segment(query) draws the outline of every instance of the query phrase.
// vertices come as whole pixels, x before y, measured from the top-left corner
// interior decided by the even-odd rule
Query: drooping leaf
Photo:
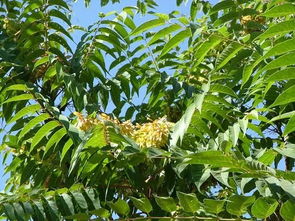
[[[200,207],[200,203],[197,198],[195,194],[191,193],[192,194],[181,193],[183,192],[177,192],[177,196],[179,200],[180,205],[181,205],[186,212],[190,212],[195,213]]]
[[[113,210],[117,213],[122,215],[126,215],[128,214],[130,210],[129,206],[127,202],[121,199],[118,199],[115,203],[111,202],[108,203],[108,204],[112,209]]]
[[[229,213],[235,215],[240,216],[246,213],[249,206],[253,204],[255,200],[255,196],[248,196],[234,195],[229,198],[229,202],[227,202],[226,209]]]
[[[135,207],[141,211],[148,213],[150,213],[152,210],[153,209],[151,204],[149,200],[146,198],[138,198],[140,199],[133,197],[129,197],[132,201],[134,203]]]
[[[280,210],[280,214],[284,219],[286,221],[294,221],[295,217],[295,212],[294,214],[295,208],[295,203],[290,200],[289,200],[285,202],[282,206]]]
[[[268,217],[275,212],[276,209],[279,204],[275,199],[268,197],[259,197],[252,206],[251,209],[251,211],[255,217],[263,219]]]
[[[159,207],[165,211],[170,212],[176,211],[177,207],[176,208],[176,204],[173,198],[171,197],[164,197],[154,196],[157,204],[158,204]]]
[[[205,211],[210,212],[208,213],[218,214],[224,210],[224,206],[225,202],[224,200],[218,200],[208,199],[204,199],[204,207]]]

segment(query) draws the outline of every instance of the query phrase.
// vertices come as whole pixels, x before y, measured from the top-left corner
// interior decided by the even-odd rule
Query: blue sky
[[[110,4],[104,7],[100,7],[100,4],[98,0],[92,0],[89,8],[85,8],[83,0],[79,0],[75,3],[72,3],[72,24],[81,26],[86,27],[92,24],[98,20],[98,12],[102,12],[106,13],[112,11],[116,11],[120,12],[124,7],[129,6],[135,6],[137,0],[121,0],[123,3]],[[189,15],[189,10],[190,2],[189,0],[187,5],[183,5],[180,7],[176,7],[176,0],[157,0],[159,7],[155,10],[160,13],[169,13],[174,10],[178,10],[181,14],[185,15]],[[7,175],[3,177],[3,167],[0,163],[0,191],[4,189],[5,183],[6,178],[7,180]],[[82,32],[77,32],[73,33],[74,39],[76,43],[78,42]],[[146,17],[142,17],[136,21],[139,23],[141,23],[148,19]],[[211,0],[210,3],[217,3],[219,0]],[[4,136],[0,132],[0,140]],[[0,162],[2,162],[2,156],[0,152]]]

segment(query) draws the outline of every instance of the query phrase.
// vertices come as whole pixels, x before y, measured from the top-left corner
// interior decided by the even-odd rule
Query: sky
[[[101,7],[98,0],[93,0],[87,9],[84,5],[84,0],[79,0],[75,3],[72,3],[72,24],[82,26],[87,27],[97,21],[99,17],[98,16],[99,12],[108,13],[106,12],[115,11],[120,12],[124,7],[129,6],[135,6],[137,0],[121,0],[121,3],[109,4],[107,6]],[[160,5],[155,9],[159,13],[169,13],[174,10],[178,10],[182,15],[189,15],[189,8],[191,0],[189,0],[187,4],[179,7],[176,6],[176,0],[156,0],[157,4]],[[7,175],[4,176],[3,168],[2,163],[2,156],[0,152],[0,191],[4,189],[5,183],[6,178],[7,180]],[[78,42],[82,34],[81,32],[76,32],[72,34],[76,44]],[[139,24],[145,22],[149,17],[142,17],[135,21]],[[210,2],[215,4],[219,0],[210,0]],[[0,140],[4,136],[0,132]]]

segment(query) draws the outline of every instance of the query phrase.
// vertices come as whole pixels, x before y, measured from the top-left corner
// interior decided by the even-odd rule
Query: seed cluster
[[[93,117],[88,117],[84,118],[82,114],[78,112],[74,112],[74,115],[76,115],[78,120],[76,127],[84,131],[87,131],[91,129],[96,125],[105,121],[109,121],[113,123],[119,127],[122,134],[128,136],[133,139],[140,147],[144,148],[151,147],[155,147],[160,148],[167,144],[169,136],[169,132],[174,125],[174,123],[168,122],[166,116],[147,123],[139,124],[134,125],[130,120],[121,123],[118,119],[110,117],[110,116],[103,113],[98,115],[98,119]]]

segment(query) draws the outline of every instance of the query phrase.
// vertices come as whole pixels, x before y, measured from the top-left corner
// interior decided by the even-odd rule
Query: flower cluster
[[[163,117],[147,123],[139,124],[134,125],[130,120],[121,123],[118,119],[110,117],[110,116],[103,113],[98,115],[98,119],[93,117],[88,117],[84,118],[82,114],[78,112],[74,112],[78,119],[76,126],[77,127],[82,130],[85,131],[92,129],[96,125],[105,121],[109,121],[113,123],[119,127],[122,134],[128,136],[133,139],[139,146],[143,148],[150,147],[156,147],[160,148],[167,144],[169,136],[169,133],[174,124],[168,121],[166,117]]]
[[[81,113],[77,112],[72,113],[78,118],[77,121],[78,119],[76,126],[78,128],[81,130],[86,131],[90,130],[96,125],[100,123],[101,122],[97,119],[93,117],[89,117],[85,118],[84,117]]]
[[[162,117],[162,118],[152,121],[154,122],[145,123],[141,125],[136,126],[137,130],[134,131],[133,139],[135,140],[138,145],[145,148],[146,147],[152,147],[150,146],[157,147],[163,147],[168,142],[168,138],[170,130],[174,124],[167,121],[166,117]]]

